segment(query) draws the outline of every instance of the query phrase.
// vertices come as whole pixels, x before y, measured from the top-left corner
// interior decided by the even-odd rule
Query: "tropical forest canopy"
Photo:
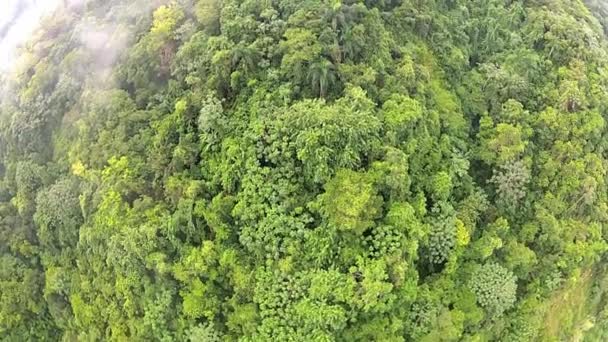
[[[22,48],[15,67],[1,76],[0,135],[0,341],[538,341],[608,341],[608,5],[601,0],[173,0],[64,1]]]

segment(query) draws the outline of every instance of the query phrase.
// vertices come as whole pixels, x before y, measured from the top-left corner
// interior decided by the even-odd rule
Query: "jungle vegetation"
[[[608,341],[608,25],[608,6],[604,1],[556,0],[88,0],[64,2],[22,48],[15,68],[1,76],[0,133],[0,341],[20,341]]]

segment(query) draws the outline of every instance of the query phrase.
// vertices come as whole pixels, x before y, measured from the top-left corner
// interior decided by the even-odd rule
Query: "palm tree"
[[[231,60],[233,68],[240,64],[243,66],[244,70],[248,73],[254,70],[257,63],[259,57],[259,53],[254,49],[248,46],[239,45],[232,50],[232,58]]]
[[[512,29],[514,29],[522,22],[526,15],[525,9],[521,2],[514,2],[509,9],[509,14],[507,18],[507,21],[509,25]]]
[[[309,71],[308,78],[311,83],[314,92],[318,91],[319,97],[324,98],[326,95],[328,90],[336,81],[336,73],[335,66],[328,60],[323,58],[310,65]]]
[[[323,18],[324,17],[325,21],[329,23],[332,30],[337,31],[342,27],[346,26],[347,20],[347,15],[348,6],[344,6],[341,1],[337,1],[330,7],[325,9]]]
[[[356,42],[357,38],[357,34],[352,26],[348,26],[344,31],[340,40],[341,48],[342,55],[346,58],[352,60],[356,59],[359,55],[360,47]]]
[[[326,23],[328,23],[334,37],[334,47],[331,49],[333,58],[336,63],[341,63],[342,57],[340,42],[340,37],[342,36],[349,26],[349,22],[353,19],[354,12],[351,6],[343,5],[341,1],[337,0],[331,7],[326,8],[323,14],[323,18]]]

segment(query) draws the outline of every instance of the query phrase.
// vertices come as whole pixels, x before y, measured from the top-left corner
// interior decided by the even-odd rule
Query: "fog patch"
[[[4,71],[8,70],[12,67],[18,56],[18,47],[26,41],[38,26],[42,17],[53,12],[62,0],[2,0],[0,6],[0,71]],[[83,0],[67,0],[70,2]]]

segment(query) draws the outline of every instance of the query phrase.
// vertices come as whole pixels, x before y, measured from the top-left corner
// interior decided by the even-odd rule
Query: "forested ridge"
[[[0,341],[608,341],[608,39],[608,4],[602,1],[558,0],[83,0],[63,2],[23,47],[15,67],[0,76]]]

